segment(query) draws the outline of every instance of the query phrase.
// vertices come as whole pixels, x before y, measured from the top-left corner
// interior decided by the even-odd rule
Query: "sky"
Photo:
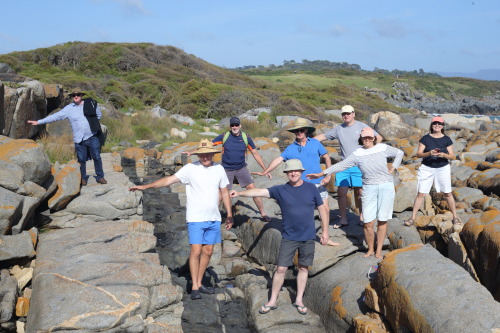
[[[500,0],[421,0],[417,1],[399,0],[310,0],[306,1],[290,0],[255,0],[247,1],[229,0],[70,0],[21,0],[1,2],[0,54],[47,47],[71,41],[96,42],[146,42],[177,47],[206,61],[222,67],[231,68],[248,65],[282,65],[284,60],[324,60],[357,64],[368,71],[376,67],[384,69],[415,70],[472,73],[482,69],[500,69]]]

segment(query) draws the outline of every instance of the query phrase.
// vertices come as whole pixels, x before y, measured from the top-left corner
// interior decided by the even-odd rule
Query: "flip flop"
[[[264,222],[271,222],[272,220],[269,216],[265,215],[261,217]]]
[[[266,314],[270,312],[272,310],[278,309],[277,308],[277,306],[269,306],[264,304],[259,311],[260,314]],[[262,310],[263,309],[265,310]]]
[[[299,313],[299,314],[303,315],[307,315],[308,311],[306,306],[301,306],[295,303],[291,304],[296,308]],[[304,312],[304,308],[306,309]]]
[[[346,227],[350,224],[334,224],[333,227],[333,229],[338,229],[344,227]]]

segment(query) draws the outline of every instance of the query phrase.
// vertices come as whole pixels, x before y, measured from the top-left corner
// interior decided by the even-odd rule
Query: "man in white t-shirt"
[[[233,222],[230,197],[227,187],[229,183],[224,168],[212,161],[214,154],[221,151],[214,149],[211,141],[204,139],[200,141],[197,151],[191,153],[198,155],[199,161],[186,165],[173,175],[162,178],[150,184],[130,187],[130,191],[164,187],[180,182],[187,185],[186,190],[187,201],[186,208],[186,218],[188,226],[188,233],[191,250],[189,260],[189,265],[192,281],[191,299],[202,299],[201,293],[214,294],[214,289],[203,286],[201,282],[213,252],[214,244],[221,242],[221,234],[220,230],[221,216],[218,206],[219,200],[219,189],[222,196],[222,200],[227,212],[227,217],[225,223],[225,229],[231,229]]]
[[[337,139],[340,145],[342,159],[346,158],[360,146],[358,142],[361,132],[364,128],[369,126],[361,122],[355,120],[355,113],[354,108],[350,105],[346,105],[341,108],[342,118],[344,122],[324,134],[320,134],[314,137],[316,140],[320,141]],[[338,200],[340,215],[340,219],[339,223],[333,225],[333,228],[340,228],[348,225],[347,216],[347,194],[350,186],[354,189],[355,199],[356,206],[359,210],[361,222],[363,221],[361,201],[362,187],[361,170],[356,166],[336,174],[335,184],[338,188]],[[375,132],[378,144],[383,140],[381,135]]]

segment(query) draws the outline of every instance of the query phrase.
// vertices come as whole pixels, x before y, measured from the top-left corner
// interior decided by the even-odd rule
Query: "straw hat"
[[[198,147],[192,154],[197,155],[197,154],[214,153],[220,153],[220,150],[218,150],[213,147],[213,143],[209,140],[207,139],[203,139],[199,142]]]
[[[297,118],[295,121],[294,125],[291,128],[287,129],[287,131],[292,132],[297,129],[304,128],[308,129],[308,134],[310,134],[314,132],[316,128],[309,124],[309,123],[306,119],[302,118]]]
[[[305,170],[302,165],[301,161],[298,159],[290,159],[285,162],[285,167],[283,172],[298,170],[304,171]]]
[[[71,90],[68,95],[70,96],[78,94],[85,95],[87,94],[84,92],[79,88],[75,88]]]

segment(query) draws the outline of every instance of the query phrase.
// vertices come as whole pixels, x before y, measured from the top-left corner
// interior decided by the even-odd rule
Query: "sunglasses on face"
[[[235,124],[230,124],[230,127],[239,127],[240,125],[241,124],[237,124],[233,123]]]
[[[301,129],[297,129],[292,132],[294,133],[303,133],[307,132],[307,129],[303,128]]]
[[[73,97],[72,98],[76,97],[80,97],[84,95],[82,94],[73,94],[69,96]]]
[[[436,122],[438,121],[434,122],[433,121],[432,125],[437,125],[444,126],[444,123],[440,122]]]
[[[351,112],[344,112],[346,113],[341,113],[342,118],[343,117],[348,116],[352,114]]]

